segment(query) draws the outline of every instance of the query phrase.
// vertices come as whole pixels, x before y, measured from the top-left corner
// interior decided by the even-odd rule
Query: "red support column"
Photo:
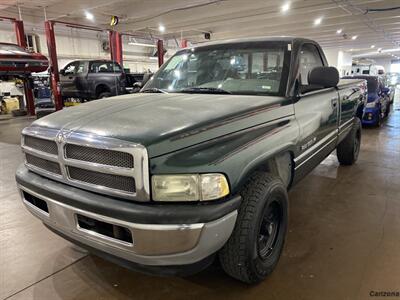
[[[187,40],[186,39],[182,39],[181,42],[180,48],[181,47],[182,48],[186,48],[187,46]]]
[[[45,21],[45,31],[47,43],[49,57],[50,65],[50,82],[55,103],[56,110],[60,110],[63,108],[63,104],[60,90],[59,85],[59,80],[60,82],[58,63],[57,58],[56,43],[54,29],[54,21]]]
[[[17,40],[17,44],[22,47],[25,48],[27,47],[24,30],[23,21],[19,20],[15,20],[14,22],[14,26]]]
[[[27,46],[25,35],[23,21],[19,20],[15,20],[14,23],[14,27],[16,35],[17,40],[17,44],[25,49]],[[34,99],[32,91],[29,87],[27,80],[24,80],[24,92],[26,100],[27,110],[29,115],[34,116],[35,112]]]
[[[157,43],[157,48],[158,62],[160,68],[161,66],[164,62],[164,53],[163,40],[158,40]]]
[[[121,66],[122,68],[123,66],[123,54],[122,41],[122,37],[120,33],[115,31],[110,31],[109,34],[110,50],[111,56],[111,60],[118,62]]]

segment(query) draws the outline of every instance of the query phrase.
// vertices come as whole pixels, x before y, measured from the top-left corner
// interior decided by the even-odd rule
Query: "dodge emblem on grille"
[[[64,132],[59,132],[56,139],[57,143],[61,143],[65,141],[65,137],[63,133]]]

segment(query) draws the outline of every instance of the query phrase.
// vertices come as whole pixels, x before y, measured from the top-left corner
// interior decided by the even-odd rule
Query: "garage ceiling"
[[[400,9],[375,12],[370,10],[396,7],[400,5],[399,0],[296,0],[289,1],[273,0],[130,0],[40,0],[32,1],[3,0],[0,6],[0,15],[18,17],[20,11],[23,19],[34,24],[43,22],[45,12],[48,19],[100,26],[107,29],[111,15],[117,15],[121,20],[116,29],[122,32],[129,32],[144,36],[160,36],[178,39],[182,36],[192,42],[204,42],[204,32],[210,32],[213,40],[251,36],[291,35],[315,39],[326,48],[340,48],[360,57],[400,56]],[[94,14],[94,20],[90,21],[85,18],[86,11]],[[287,3],[291,6],[286,12],[282,12],[282,6]],[[162,35],[158,29],[160,24],[165,25],[165,31]],[[317,18],[321,21],[319,25],[315,25]]]

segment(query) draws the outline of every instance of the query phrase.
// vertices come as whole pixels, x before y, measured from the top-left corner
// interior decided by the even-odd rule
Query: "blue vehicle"
[[[343,78],[348,79],[365,79],[367,82],[368,97],[364,107],[364,112],[362,120],[362,124],[365,125],[380,126],[383,119],[389,115],[390,111],[390,97],[389,95],[390,89],[385,87],[383,81],[379,76],[363,75],[355,75],[357,76],[345,77]]]

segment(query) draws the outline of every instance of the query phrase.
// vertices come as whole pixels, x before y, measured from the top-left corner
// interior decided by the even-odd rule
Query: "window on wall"
[[[27,49],[30,51],[35,52],[41,52],[40,45],[40,41],[39,36],[38,36],[34,34],[26,34],[25,37],[27,45]]]

